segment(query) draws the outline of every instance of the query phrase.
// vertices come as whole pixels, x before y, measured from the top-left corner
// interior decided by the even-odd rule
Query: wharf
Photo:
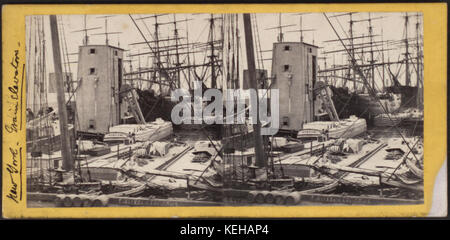
[[[387,149],[391,149],[396,148],[401,149],[405,154],[409,152],[408,148],[406,144],[402,144],[403,139],[399,138],[386,139],[387,145],[378,151],[366,161],[361,164],[358,168],[362,169],[367,170],[377,171],[383,173],[383,175],[391,175],[402,163],[402,158],[396,159],[385,159],[388,153]],[[360,181],[362,178],[364,175],[367,183],[374,184],[380,184],[380,178],[375,176],[370,176],[354,173],[349,173],[345,178],[345,180],[352,181]],[[415,143],[409,142],[410,146],[411,146]]]

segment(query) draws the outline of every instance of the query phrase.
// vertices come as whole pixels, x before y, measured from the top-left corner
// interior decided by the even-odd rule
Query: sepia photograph
[[[361,12],[199,13],[151,13],[145,14],[88,15],[27,15],[25,19],[26,79],[25,99],[26,111],[26,203],[28,208],[175,206],[312,206],[335,205],[415,205],[424,203],[424,91],[423,15],[419,12]]]

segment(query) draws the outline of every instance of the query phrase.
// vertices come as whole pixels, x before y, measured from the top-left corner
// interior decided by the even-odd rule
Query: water
[[[368,128],[368,133],[374,138],[395,138],[403,136],[404,137],[410,137],[419,136],[423,137],[423,126],[418,125],[416,126],[408,126],[386,127],[372,127]]]

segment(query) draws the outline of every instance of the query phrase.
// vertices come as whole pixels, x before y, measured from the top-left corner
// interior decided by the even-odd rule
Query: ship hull
[[[401,96],[398,94],[381,95],[377,97],[379,101],[375,100],[367,94],[358,94],[358,99],[359,105],[358,103],[359,108],[363,111],[367,111],[370,115],[376,115],[388,112],[389,113],[397,111],[400,107],[402,102],[401,100]]]
[[[157,141],[165,138],[169,136],[173,133],[173,128],[171,122],[162,122],[160,123],[152,123],[144,125],[135,125],[131,124],[127,125],[119,125],[111,128],[111,130],[104,138],[104,142],[108,143],[134,141],[138,142],[153,141]],[[131,137],[130,133],[135,135]]]
[[[367,94],[361,94],[351,93],[345,88],[337,88],[330,86],[333,93],[332,99],[340,118],[347,118],[353,115],[364,118],[371,123],[372,117],[380,114],[385,113],[385,109],[388,112],[393,112],[397,111],[403,103],[403,95],[399,93],[379,93],[377,97],[378,97],[379,101],[373,99]],[[380,104],[381,101],[382,107]]]
[[[339,122],[335,121],[318,121],[304,124],[303,130],[311,129],[320,131],[327,135],[329,139],[330,138],[336,139],[341,138],[350,138],[358,136],[366,132],[367,128],[366,120],[361,118],[350,118]],[[300,131],[297,137],[300,138],[304,138],[307,136],[300,135],[305,131]]]

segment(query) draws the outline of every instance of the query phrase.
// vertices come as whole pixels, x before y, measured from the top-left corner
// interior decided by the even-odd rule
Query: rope
[[[138,30],[140,34],[144,40],[147,44],[150,50],[156,55],[156,51],[152,48],[149,42],[139,27],[134,19],[131,15],[132,14],[128,14],[135,26]],[[167,77],[169,81],[169,85],[170,83],[172,87],[174,83],[173,81],[170,77],[169,73],[167,72],[165,68],[162,68],[160,67],[164,65],[159,61],[161,60],[157,59],[158,62],[157,63],[159,69],[162,70]]]

